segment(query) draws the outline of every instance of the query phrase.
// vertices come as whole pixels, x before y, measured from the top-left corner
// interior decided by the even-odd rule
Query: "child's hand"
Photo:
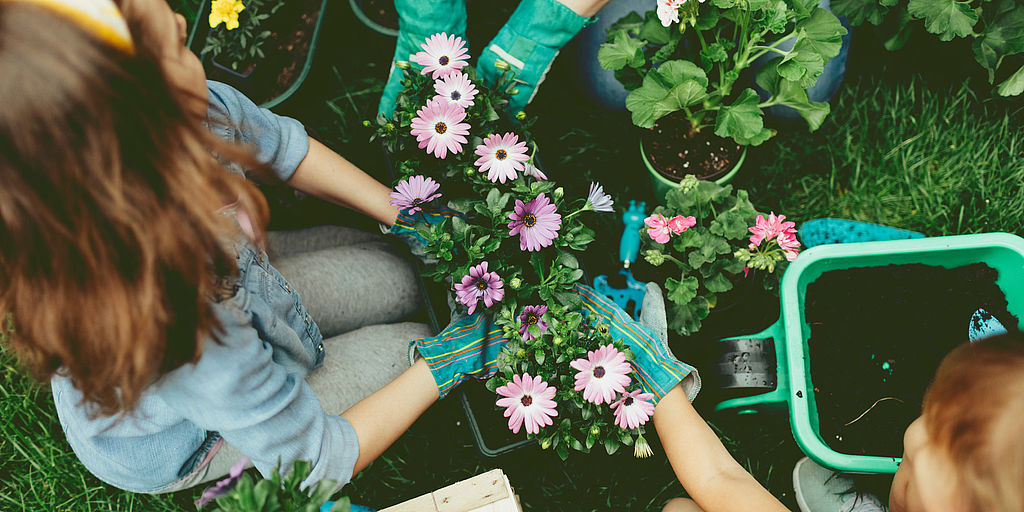
[[[425,360],[433,376],[441,397],[444,398],[451,390],[469,377],[485,378],[494,374],[497,369],[497,355],[508,340],[502,329],[481,312],[468,316],[461,316],[454,320],[436,337],[415,340],[410,343],[410,349],[415,348]]]
[[[655,405],[667,393],[682,381],[687,398],[692,401],[700,388],[700,379],[696,369],[676,359],[665,341],[667,337],[667,326],[664,303],[661,291],[657,284],[649,283],[647,288],[641,312],[640,322],[635,321],[610,299],[587,286],[576,284],[576,290],[583,300],[585,313],[596,315],[608,325],[613,338],[621,338],[629,347],[635,358],[630,363],[640,378],[642,391],[655,394]]]
[[[459,213],[446,207],[442,207],[438,210],[422,209],[414,213],[408,213],[410,210],[402,210],[387,233],[396,236],[404,241],[409,246],[412,253],[425,263],[429,264],[437,261],[427,256],[426,251],[427,241],[417,232],[416,223],[425,223],[432,226],[456,216],[462,217]]]

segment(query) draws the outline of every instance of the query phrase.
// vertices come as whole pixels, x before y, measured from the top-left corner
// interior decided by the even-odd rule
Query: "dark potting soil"
[[[1006,326],[1016,327],[1019,320],[1008,312],[1006,297],[995,283],[999,273],[986,264],[977,263],[951,269],[919,264],[847,269],[827,272],[808,285],[803,315],[810,328],[809,351],[810,370],[819,421],[819,431],[824,441],[837,452],[850,454],[900,457],[903,452],[903,432],[920,413],[924,393],[943,357],[952,349],[968,340],[968,324],[977,308],[984,308]]]
[[[677,112],[664,117],[657,122],[653,128],[653,134],[649,134],[644,137],[644,153],[657,171],[668,179],[680,181],[688,174],[692,174],[702,179],[716,179],[733,168],[741,152],[740,146],[729,140],[714,135],[711,129],[691,134],[690,124],[681,113]]]
[[[366,16],[379,25],[396,30],[399,30],[398,15],[393,0],[362,0],[361,5]]]

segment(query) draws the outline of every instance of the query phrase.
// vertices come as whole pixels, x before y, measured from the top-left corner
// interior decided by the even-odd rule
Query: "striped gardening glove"
[[[453,321],[436,337],[413,340],[410,344],[410,355],[412,359],[414,349],[424,358],[436,382],[441,398],[445,397],[452,389],[470,377],[480,379],[489,377],[497,371],[497,355],[508,340],[502,329],[492,322],[482,312],[467,316],[462,316]]]
[[[437,262],[426,254],[427,241],[417,230],[417,224],[422,227],[435,225],[456,216],[460,216],[459,213],[446,207],[436,210],[420,209],[414,213],[409,213],[410,209],[402,210],[387,233],[402,239],[410,247],[410,251],[422,261],[427,264]]]
[[[620,338],[629,346],[634,358],[630,363],[639,380],[643,391],[655,395],[654,404],[678,384],[682,384],[688,399],[692,401],[700,390],[700,378],[696,369],[676,359],[667,345],[667,324],[664,303],[661,291],[657,284],[648,283],[641,311],[641,320],[636,322],[609,298],[584,285],[577,284],[575,290],[583,300],[584,314],[595,315],[607,325],[613,338]]]

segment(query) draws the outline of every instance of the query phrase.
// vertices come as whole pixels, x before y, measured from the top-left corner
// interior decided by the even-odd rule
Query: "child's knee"
[[[666,504],[662,512],[703,512],[701,508],[692,500],[687,498],[676,498],[666,503]]]

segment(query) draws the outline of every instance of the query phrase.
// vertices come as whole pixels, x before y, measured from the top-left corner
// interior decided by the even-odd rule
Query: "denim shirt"
[[[100,479],[112,485],[135,492],[160,492],[196,470],[216,440],[222,438],[250,457],[261,474],[269,476],[280,456],[286,471],[294,460],[310,460],[315,464],[306,484],[330,477],[342,484],[350,481],[358,454],[357,435],[348,420],[325,412],[304,377],[324,361],[323,337],[292,286],[271,266],[265,253],[244,238],[235,245],[239,273],[235,296],[213,305],[214,311],[223,328],[217,342],[209,338],[203,343],[201,359],[165,374],[145,390],[136,409],[126,417],[89,418],[89,406],[68,378],[57,375],[50,381],[58,414],[69,444],[86,467]],[[257,156],[283,180],[291,176],[308,151],[308,137],[300,123],[257,107],[240,93],[225,84],[207,82],[210,93],[209,128],[222,138],[255,146]]]

